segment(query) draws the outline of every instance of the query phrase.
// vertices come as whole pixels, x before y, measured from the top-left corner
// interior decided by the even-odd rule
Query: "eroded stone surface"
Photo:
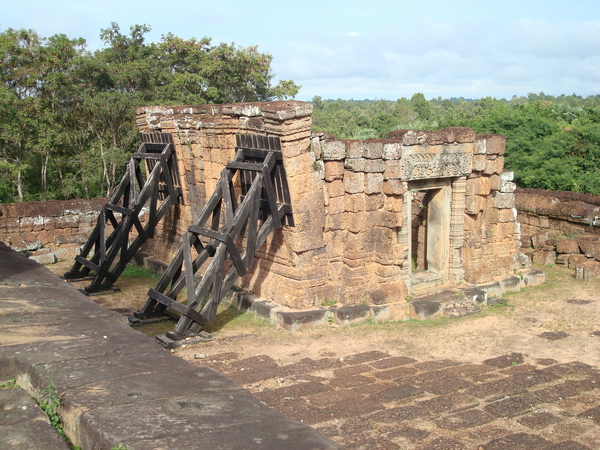
[[[550,359],[537,359],[517,353],[490,358],[482,364],[468,364],[450,360],[421,361],[401,356],[391,357],[384,352],[370,351],[338,359],[340,366],[329,372],[322,372],[320,360],[302,359],[303,370],[283,376],[277,370],[277,378],[264,377],[258,382],[244,384],[254,395],[289,418],[305,421],[347,448],[484,448],[488,449],[521,448],[559,448],[592,449],[600,437],[600,414],[597,405],[600,401],[600,372],[589,365],[577,362],[562,364]],[[229,365],[225,370],[228,376],[240,380],[246,370]]]

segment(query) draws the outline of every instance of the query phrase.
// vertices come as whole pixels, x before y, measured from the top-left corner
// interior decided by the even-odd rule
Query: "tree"
[[[257,101],[293,98],[300,88],[292,80],[283,80],[273,85],[272,56],[258,51],[256,47],[239,47],[233,44],[212,45],[209,38],[184,40],[168,33],[159,43],[147,43],[145,38],[150,29],[147,25],[132,25],[127,33],[122,32],[118,24],[113,23],[100,33],[105,47],[93,53],[86,52],[84,39],[69,39],[63,34],[41,39],[34,30],[6,30],[0,34],[0,171],[4,181],[0,185],[0,200],[7,201],[104,195],[112,190],[120,178],[126,160],[137,146],[136,107],[146,104],[191,104]]]
[[[3,87],[0,96],[0,118],[1,122],[0,131],[0,139],[2,143],[2,157],[7,173],[15,175],[16,195],[18,201],[23,201],[24,197],[23,178],[23,172],[27,167],[25,159],[29,150],[33,148],[37,138],[38,130],[36,118],[41,113],[40,95],[42,69],[40,52],[41,40],[33,30],[18,30],[9,29],[0,35],[0,58],[1,64],[0,81]]]

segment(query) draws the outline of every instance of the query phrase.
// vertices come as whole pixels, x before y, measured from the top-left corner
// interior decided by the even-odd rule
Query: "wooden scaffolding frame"
[[[141,144],[139,148],[131,157],[125,174],[107,203],[99,214],[96,225],[69,272],[63,276],[68,280],[74,280],[93,277],[92,284],[84,289],[87,294],[96,293],[112,289],[113,285],[144,242],[154,236],[155,227],[172,205],[184,203],[182,193],[172,137],[171,133],[140,133]],[[141,216],[145,216],[146,224],[142,224]]]
[[[165,271],[156,288],[149,291],[149,297],[143,309],[134,314],[135,318],[142,320],[162,315],[168,307],[181,315],[174,331],[167,334],[170,339],[179,340],[199,333],[202,327],[215,319],[218,305],[239,277],[244,276],[252,267],[256,253],[273,231],[285,224],[293,226],[291,203],[282,159],[280,138],[255,135],[236,135],[236,154],[234,159],[226,165],[212,195],[196,220],[187,230],[173,260]],[[176,299],[183,288],[187,289],[187,296],[180,301]]]

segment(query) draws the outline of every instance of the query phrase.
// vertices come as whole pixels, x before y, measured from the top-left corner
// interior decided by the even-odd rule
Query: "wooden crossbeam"
[[[93,282],[84,289],[88,294],[111,289],[128,263],[146,240],[154,236],[154,229],[170,207],[183,201],[171,133],[140,133],[141,144],[137,152],[132,155],[123,178],[100,213],[95,227],[70,271],[64,275],[67,280],[84,278],[94,271]],[[144,226],[140,218],[144,207],[148,208],[148,218]],[[137,235],[131,236],[134,229]],[[144,160],[143,172],[141,164]]]
[[[236,135],[236,156],[224,169],[214,191],[195,222],[190,225],[174,258],[155,289],[151,290],[144,308],[134,315],[143,320],[162,313],[167,307],[180,313],[181,317],[174,330],[168,335],[173,339],[180,339],[200,331],[205,324],[215,319],[218,305],[239,277],[251,270],[256,253],[273,231],[284,224],[293,225],[292,212],[279,137],[253,135]],[[185,287],[187,291],[186,304],[177,301],[177,296]],[[204,273],[198,273],[205,266]]]

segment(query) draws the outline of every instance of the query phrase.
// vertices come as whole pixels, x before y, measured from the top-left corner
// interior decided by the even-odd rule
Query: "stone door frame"
[[[443,284],[449,282],[456,284],[462,283],[464,272],[462,266],[462,247],[464,240],[464,211],[466,184],[466,177],[460,177],[412,180],[407,182],[407,190],[404,195],[403,212],[404,225],[398,235],[399,242],[404,248],[404,263],[402,269],[402,275],[410,293],[414,282],[412,270],[412,210],[412,191],[437,191],[429,202],[427,228],[427,258],[428,268],[421,276],[430,277],[434,282]]]

